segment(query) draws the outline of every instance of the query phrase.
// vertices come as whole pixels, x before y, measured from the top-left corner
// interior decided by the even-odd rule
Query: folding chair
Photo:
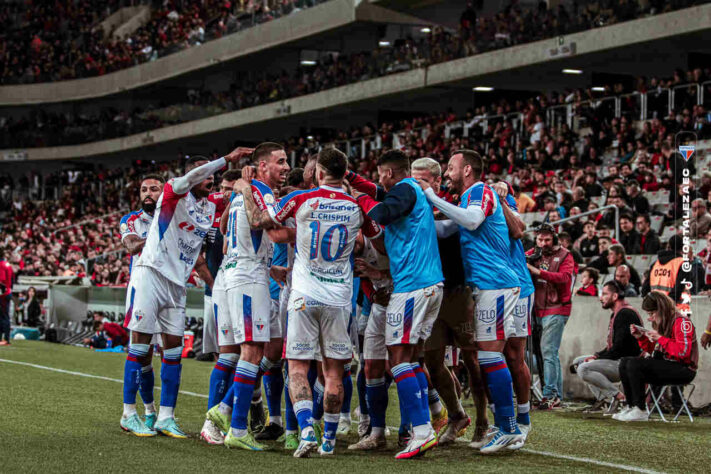
[[[668,388],[672,390],[676,389],[681,401],[681,407],[671,421],[673,422],[677,422],[680,415],[684,412],[686,413],[692,423],[693,423],[693,417],[690,411],[687,400],[691,397],[695,389],[695,385],[692,383],[685,385],[667,385],[660,387],[657,394],[652,388],[652,386],[648,386],[646,394],[651,397],[653,407],[649,408],[651,404],[647,403],[647,412],[650,416],[655,410],[660,416],[662,421],[667,422],[669,421],[665,417],[659,404]],[[691,387],[688,397],[684,397],[684,387],[689,386]]]

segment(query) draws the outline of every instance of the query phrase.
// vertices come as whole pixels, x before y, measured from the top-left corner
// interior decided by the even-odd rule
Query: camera
[[[527,263],[532,264],[539,260],[542,256],[542,248],[540,247],[535,247],[534,251],[531,255],[527,255],[526,257]]]

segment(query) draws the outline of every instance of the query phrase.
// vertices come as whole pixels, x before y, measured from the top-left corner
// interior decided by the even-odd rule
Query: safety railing
[[[619,208],[615,205],[611,204],[579,214],[552,222],[548,222],[548,224],[553,225],[557,225],[578,220],[586,216],[601,213],[608,209],[614,209],[615,213],[615,231],[614,238],[618,239],[619,233]],[[549,217],[546,215],[546,219]]]
[[[675,86],[671,89],[670,104],[670,110],[676,110],[680,108],[691,108],[692,106],[700,104],[701,94],[701,85],[697,83],[689,83],[686,84]]]

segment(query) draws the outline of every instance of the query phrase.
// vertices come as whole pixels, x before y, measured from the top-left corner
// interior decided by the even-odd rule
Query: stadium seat
[[[691,241],[691,245],[693,249],[694,254],[697,255],[702,250],[706,247],[706,243],[707,243],[705,239],[697,239]]]
[[[647,391],[648,399],[651,399],[651,403],[647,402],[647,412],[650,416],[656,412],[661,418],[662,422],[668,422],[659,403],[668,389],[676,390],[681,400],[681,406],[671,421],[675,423],[684,411],[692,424],[694,420],[688,405],[688,400],[692,395],[695,389],[695,385],[691,383],[686,385],[667,385],[660,387],[654,387],[659,389],[656,393],[652,386],[647,387]],[[687,398],[684,395],[684,387],[691,387]]]
[[[596,197],[591,197],[590,201],[596,204],[600,207],[602,207],[604,203],[605,197],[603,196],[594,196]]]
[[[663,216],[651,216],[651,222],[650,226],[652,230],[659,234],[663,226]]]
[[[650,203],[652,206],[653,211],[658,213],[665,214],[670,210],[672,209],[672,204],[670,203],[663,203],[657,202],[655,203]]]
[[[673,236],[677,233],[677,228],[674,226],[668,226],[666,227],[665,227],[660,238],[662,242],[666,242]]]

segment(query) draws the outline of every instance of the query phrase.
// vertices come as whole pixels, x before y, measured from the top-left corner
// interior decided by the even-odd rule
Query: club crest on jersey
[[[145,316],[142,310],[137,310],[134,312],[134,316],[136,319],[136,321],[140,322],[143,318]]]
[[[257,322],[255,325],[258,331],[263,331],[265,327],[265,325],[264,323],[260,321],[261,322]]]
[[[228,334],[229,330],[229,326],[222,326],[221,331],[223,334],[223,336],[226,336]]]
[[[264,200],[265,204],[272,206],[275,202],[274,196],[271,194],[268,193],[264,195]]]
[[[120,232],[123,233],[127,231],[128,227],[126,223],[121,223],[120,228]]]

